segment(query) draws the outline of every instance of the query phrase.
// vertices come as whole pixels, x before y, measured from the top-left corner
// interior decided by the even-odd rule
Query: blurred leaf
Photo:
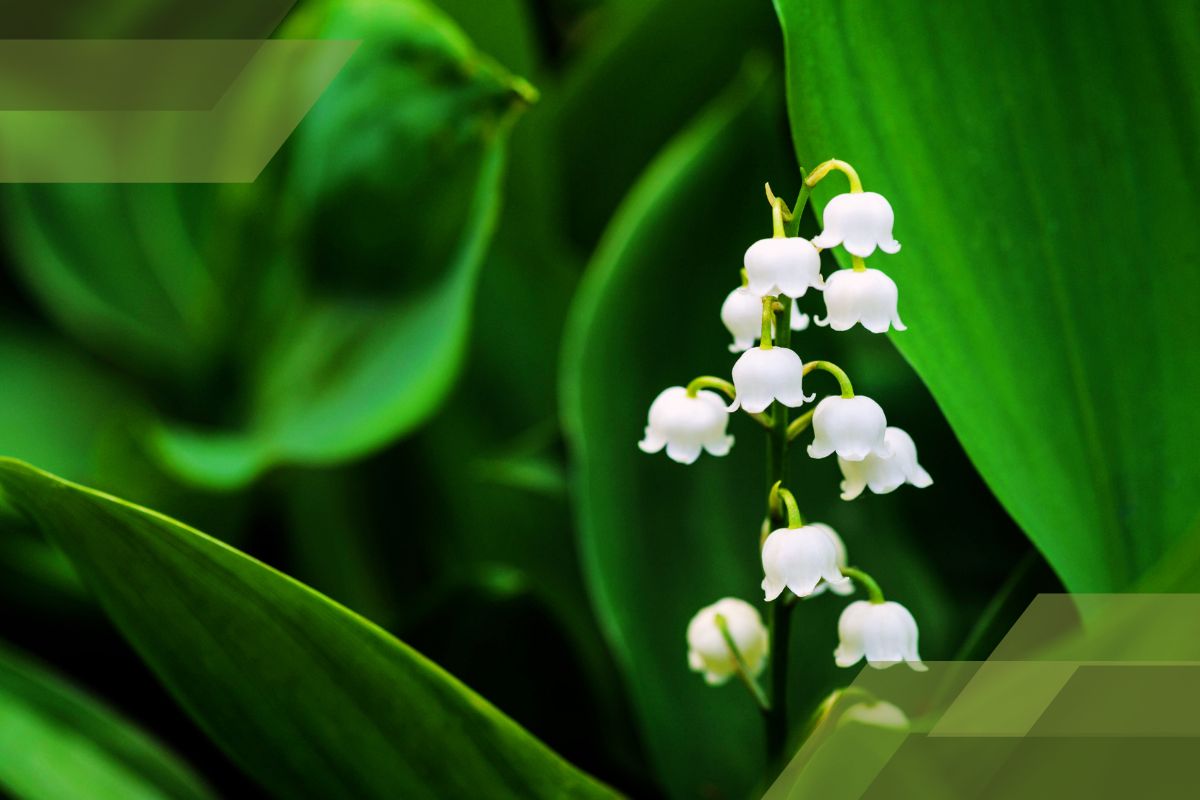
[[[132,367],[162,369],[181,375],[204,370],[212,354],[220,329],[221,281],[206,250],[214,223],[211,200],[215,189],[205,186],[109,184],[31,185],[10,185],[4,193],[5,222],[17,272],[50,316],[85,346]]]
[[[98,459],[103,440],[143,419],[147,411],[138,395],[88,359],[51,337],[5,323],[0,325],[0,362],[3,366],[3,391],[0,395],[0,447],[6,455],[47,464],[52,469],[76,480],[95,480],[98,476]]]
[[[558,98],[548,97],[558,121],[558,159],[569,202],[564,208],[574,240],[591,247],[625,193],[660,149],[711,99],[725,89],[748,52],[776,47],[776,35],[767,5],[729,0],[654,0],[650,2],[607,3],[598,9],[578,59],[566,72]]]
[[[653,163],[614,218],[590,266],[570,314],[562,361],[562,411],[574,459],[581,546],[596,609],[626,676],[654,765],[672,797],[737,797],[747,793],[763,769],[759,711],[737,687],[715,691],[686,668],[685,628],[698,608],[728,594],[754,600],[761,577],[756,553],[763,502],[757,491],[765,453],[754,428],[732,425],[740,441],[727,459],[705,459],[685,470],[664,458],[649,458],[637,449],[647,406],[659,389],[712,371],[729,356],[716,309],[736,280],[742,250],[770,222],[760,198],[763,178],[793,171],[777,126],[781,115],[759,77],[722,96]],[[730,489],[730,475],[753,476],[748,486]]]
[[[96,800],[206,800],[212,796],[202,782],[176,757],[111,709],[5,646],[0,647],[0,786],[8,796],[25,800],[61,800],[65,798],[90,798]]]
[[[1200,392],[1200,350],[1189,346],[1195,323],[1189,298],[1200,295],[1199,165],[1194,144],[1200,118],[1195,87],[1200,79],[1198,8],[1180,3],[1124,4],[1105,1],[1082,16],[1071,3],[1022,1],[1000,9],[981,0],[944,6],[897,0],[867,5],[776,0],[787,43],[789,106],[796,149],[806,167],[834,154],[855,164],[868,185],[893,201],[902,253],[873,259],[901,286],[901,313],[910,330],[892,338],[922,377],[993,491],[1073,591],[1109,591],[1126,587],[1196,522],[1200,504],[1192,488],[1200,481],[1200,420],[1193,400]],[[832,178],[821,197],[844,187]]]
[[[155,443],[164,460],[188,480],[218,488],[241,486],[275,463],[328,464],[361,456],[416,428],[439,406],[457,375],[465,353],[476,283],[497,216],[506,134],[514,112],[529,102],[534,90],[475,51],[453,24],[423,2],[352,1],[309,5],[289,21],[288,35],[324,38],[364,38],[363,44],[298,130],[286,156],[282,191],[286,235],[279,238],[286,256],[305,269],[283,267],[259,326],[268,341],[249,368],[253,388],[242,432],[216,432],[178,425],[159,430]]]
[[[481,790],[494,797],[610,797],[611,791],[580,773],[466,687],[384,631],[305,586],[219,542],[156,513],[61,480],[19,462],[0,459],[0,486],[8,504],[31,520],[65,551],[119,628],[184,707],[236,762],[278,795],[288,797],[478,797]]]

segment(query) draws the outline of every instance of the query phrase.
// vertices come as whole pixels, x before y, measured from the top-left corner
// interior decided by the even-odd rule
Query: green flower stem
[[[846,567],[841,569],[842,573],[857,583],[867,592],[869,601],[873,604],[881,604],[886,601],[880,586],[869,574],[855,567]]]
[[[782,761],[788,737],[787,701],[790,624],[792,606],[783,601],[769,604],[768,615],[770,646],[770,679],[772,710],[765,716],[767,756],[770,764],[777,765]],[[776,483],[787,484],[788,407],[776,401],[772,410],[774,421],[768,439],[767,482],[768,492]],[[797,235],[803,213],[809,202],[811,189],[807,182],[807,175],[801,171],[803,184],[791,213],[785,215],[787,236]],[[780,347],[790,347],[791,328],[790,324],[792,299],[782,295],[778,300],[781,307],[780,318],[784,323],[777,327],[776,340]],[[772,513],[768,502],[768,519],[773,522],[780,518]],[[767,186],[768,199],[775,197]]]
[[[760,349],[767,350],[771,349],[773,345],[772,343],[774,327],[775,313],[777,302],[776,298],[770,295],[762,297],[762,306],[763,304]]]
[[[792,441],[810,426],[812,418],[815,408],[806,412],[791,422],[787,429],[787,438],[789,442]]]
[[[769,500],[772,509],[777,508],[781,500],[785,508],[789,529],[795,529],[803,526],[803,519],[794,496],[790,491],[777,482],[772,488],[772,496]]]
[[[715,617],[715,622],[726,644],[733,656],[736,664],[739,677],[755,699],[760,709],[765,714],[769,713],[771,709],[770,703],[765,693],[752,674],[729,629],[727,619],[722,615],[718,613]]]
[[[854,393],[853,388],[849,378],[845,372],[839,367],[831,362],[818,360],[806,363],[803,367],[803,375],[807,376],[810,373],[815,370],[820,370],[828,372],[836,378],[840,386],[842,397],[847,399],[854,398]]]
[[[753,413],[746,411],[747,414],[761,425],[768,431],[772,431],[774,428],[774,421],[772,417],[767,414],[762,412],[758,413]]]
[[[732,400],[736,398],[736,390],[732,383],[723,379],[712,376],[699,376],[691,381],[686,388],[686,392],[689,397],[696,397],[698,393],[701,389],[716,389],[722,392]]]
[[[849,163],[836,159],[831,159],[814,168],[804,182],[810,187],[814,186],[832,171],[837,170],[842,172],[848,177],[850,193],[861,193],[863,189],[862,183],[855,169]]]
[[[748,287],[749,283],[748,278],[748,274],[745,268],[740,269],[741,282],[741,286],[744,288]]]

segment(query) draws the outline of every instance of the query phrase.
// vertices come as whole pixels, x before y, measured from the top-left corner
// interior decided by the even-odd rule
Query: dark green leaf
[[[219,542],[156,513],[61,480],[18,462],[0,459],[0,486],[8,503],[34,523],[67,554],[124,635],[186,709],[234,760],[280,797],[334,797],[611,797],[611,791],[578,771],[445,672],[379,628],[305,586]]]
[[[206,800],[212,796],[202,782],[176,757],[109,708],[9,648],[0,645],[0,787],[6,795],[23,800],[60,800],[64,798],[87,798],[93,800]]]
[[[166,462],[187,479],[218,488],[236,488],[277,463],[329,464],[362,456],[423,424],[449,391],[464,359],[478,277],[497,217],[506,137],[512,116],[534,96],[532,88],[482,56],[448,20],[422,1],[355,0],[308,6],[291,19],[288,35],[364,40],[357,52],[302,124],[283,159],[287,173],[281,179],[285,234],[279,236],[284,262],[255,328],[267,341],[247,369],[250,390],[240,431],[219,431],[175,424],[159,431],[155,444]]]
[[[1129,585],[1197,522],[1200,442],[1200,349],[1191,346],[1195,325],[1192,299],[1200,295],[1200,201],[1197,151],[1200,14],[1194,4],[1100,2],[1081,14],[1076,3],[1025,0],[1000,7],[982,0],[944,5],[901,0],[864,4],[776,0],[787,46],[789,107],[796,150],[806,167],[834,155],[855,164],[868,187],[891,199],[903,252],[876,256],[870,262],[894,276],[900,288],[901,315],[910,329],[891,337],[925,381],[989,486],[1073,591],[1109,591]],[[845,189],[834,178],[821,196]]]

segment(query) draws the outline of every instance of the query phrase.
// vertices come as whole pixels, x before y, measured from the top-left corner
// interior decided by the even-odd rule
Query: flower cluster
[[[811,318],[799,310],[797,301],[813,290],[824,297],[825,313],[815,324],[846,332],[857,324],[872,333],[906,330],[898,315],[898,286],[882,271],[866,267],[865,259],[877,251],[894,255],[901,247],[892,234],[894,214],[883,195],[864,191],[852,166],[833,159],[808,173],[794,212],[767,189],[773,216],[774,236],[754,242],[745,252],[742,285],[729,292],[719,313],[732,338],[731,352],[740,354],[731,369],[731,381],[707,375],[665,390],[651,404],[641,450],[691,464],[705,451],[717,457],[729,452],[735,440],[726,432],[730,414],[740,409],[765,426],[779,453],[811,426],[807,455],[817,460],[835,455],[842,475],[841,498],[849,502],[864,493],[886,494],[905,484],[928,487],[933,480],[918,462],[915,444],[906,431],[890,425],[880,403],[855,391],[845,371],[828,361],[805,361],[790,347],[791,333],[807,330]],[[786,462],[776,464],[760,548],[763,593],[773,615],[796,601],[826,592],[847,596],[858,584],[868,596],[847,606],[839,621],[835,663],[848,668],[864,659],[872,666],[882,668],[902,661],[921,671],[916,621],[903,605],[886,600],[878,584],[869,574],[848,565],[846,547],[829,525],[803,521],[794,495],[784,484]],[[776,646],[756,608],[741,600],[727,597],[695,614],[687,630],[689,666],[715,685],[737,674],[750,687],[765,710],[784,705],[781,697],[769,701],[756,682]],[[813,186],[835,169],[849,177],[850,191],[830,199],[823,211],[824,229],[810,241],[794,235]],[[815,402],[816,395],[804,393],[805,377],[819,369],[836,378],[840,392],[826,397],[789,423],[788,411]],[[850,256],[850,267],[822,277],[820,251],[841,246]]]

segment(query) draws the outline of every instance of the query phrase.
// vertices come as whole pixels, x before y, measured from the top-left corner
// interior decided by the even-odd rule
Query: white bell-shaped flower
[[[841,486],[841,498],[848,501],[857,498],[867,486],[875,494],[888,494],[906,482],[920,489],[930,486],[933,481],[928,472],[918,464],[916,448],[912,438],[899,427],[887,427],[884,437],[885,447],[892,454],[886,457],[870,454],[860,461],[848,461],[839,457],[838,462],[844,477]]]
[[[881,700],[857,702],[846,709],[838,719],[839,726],[851,723],[858,723],[863,725],[900,731],[904,731],[910,729],[910,722],[906,714],[897,706],[889,702]]]
[[[769,648],[769,635],[757,609],[745,601],[735,598],[725,598],[700,610],[692,619],[687,627],[688,663],[693,671],[704,673],[705,680],[711,685],[722,684],[738,672],[737,662],[725,639],[717,622],[718,614],[724,618],[730,634],[752,677],[757,677],[764,667]]]
[[[730,352],[742,352],[752,347],[761,334],[763,315],[763,297],[746,287],[740,287],[733,290],[723,302],[720,313],[722,322],[734,338],[734,342],[729,347]]]
[[[812,417],[814,440],[808,447],[808,454],[814,458],[823,458],[835,452],[839,458],[849,461],[861,461],[871,454],[886,456],[890,455],[885,439],[887,424],[883,409],[873,400],[865,396],[857,395],[851,398],[836,396],[825,397],[817,406]]]
[[[750,349],[760,337],[762,327],[763,305],[762,297],[746,287],[740,287],[733,290],[723,302],[720,315],[723,323],[735,340],[729,347],[730,352],[738,353]],[[790,315],[790,328],[794,331],[806,330],[810,322],[809,315],[800,312],[796,303],[792,303]]]
[[[823,232],[813,239],[813,244],[820,249],[830,249],[841,243],[850,254],[866,258],[871,255],[877,247],[885,253],[894,254],[900,250],[900,243],[893,238],[894,213],[889,203],[882,195],[873,192],[842,193],[831,199],[823,210]]]
[[[675,386],[662,391],[651,405],[644,437],[637,445],[643,452],[656,453],[665,447],[668,457],[677,462],[691,464],[697,459],[703,449],[715,456],[725,456],[734,443],[734,437],[726,434],[728,412],[722,398],[712,391],[700,390],[695,397],[689,397],[685,387]]]
[[[836,591],[851,581],[840,572],[837,545],[829,535],[827,526],[806,525],[796,528],[783,528],[773,531],[764,542],[761,553],[764,576],[762,587],[767,601],[775,600],[786,588],[800,598],[813,594],[819,583],[825,581]]]
[[[747,350],[737,361],[732,370],[732,376],[737,396],[728,410],[735,411],[740,407],[751,413],[760,413],[776,400],[789,407],[795,407],[814,399],[815,395],[805,396],[802,391],[803,365],[799,356],[791,349],[780,347],[772,347],[768,349],[754,348]]]
[[[755,241],[745,253],[744,260],[749,289],[761,296],[782,294],[793,298],[803,296],[809,287],[822,288],[824,284],[820,272],[820,258],[817,249],[807,240],[795,237],[778,237]]]
[[[808,527],[823,530],[833,542],[836,553],[836,562],[839,569],[848,566],[848,557],[846,548],[843,541],[833,528],[823,523],[809,523]],[[822,594],[828,589],[841,596],[845,596],[854,593],[854,583],[848,580],[840,583],[831,584],[822,578],[810,596],[816,596]]]
[[[838,667],[851,667],[864,657],[870,666],[881,669],[903,661],[908,663],[913,670],[924,671],[928,668],[922,663],[918,651],[918,631],[916,622],[910,612],[901,604],[891,601],[877,603],[862,600],[851,603],[839,617],[838,630],[840,643],[834,654]]]
[[[898,316],[898,290],[894,281],[881,271],[869,268],[861,271],[851,269],[835,271],[827,280],[824,295],[827,314],[825,318],[815,320],[819,326],[831,326],[835,331],[845,331],[859,323],[872,333],[885,333],[890,326],[899,332],[907,329]]]

